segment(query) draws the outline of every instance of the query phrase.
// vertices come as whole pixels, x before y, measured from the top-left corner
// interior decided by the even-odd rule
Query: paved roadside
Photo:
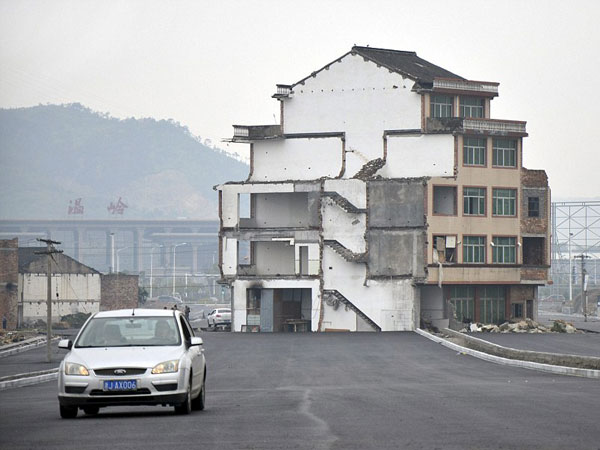
[[[600,318],[593,316],[588,316],[587,322],[582,314],[572,314],[572,315],[539,311],[538,316],[538,323],[551,326],[554,320],[563,320],[573,324],[577,329],[600,333]]]
[[[468,333],[468,335],[505,347],[509,347],[514,349],[531,351],[586,356],[600,357],[600,334],[592,333],[579,334],[555,333],[543,333],[537,334],[521,333]]]

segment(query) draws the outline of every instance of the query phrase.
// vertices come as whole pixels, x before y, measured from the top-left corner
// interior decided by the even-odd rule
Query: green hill
[[[79,104],[43,105],[36,107],[0,110],[0,219],[60,219],[68,217],[69,206],[79,197],[84,208],[83,218],[96,219],[122,217],[108,209],[110,203],[117,204],[119,197],[126,206],[122,218],[151,219],[185,217],[192,219],[213,219],[218,217],[217,195],[212,186],[230,180],[244,180],[248,174],[248,166],[219,150],[204,145],[184,127],[170,120],[138,119],[118,119],[92,111]]]

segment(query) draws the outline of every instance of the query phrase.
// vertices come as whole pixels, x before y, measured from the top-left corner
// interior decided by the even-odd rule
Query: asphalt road
[[[520,334],[510,333],[470,333],[471,336],[506,347],[541,352],[567,354],[600,357],[600,334],[594,333],[578,334],[554,333],[534,334],[524,333]]]
[[[533,449],[598,448],[600,441],[597,413],[600,406],[600,381],[554,375],[496,365],[456,353],[413,333],[257,334],[203,333],[208,364],[207,410],[187,416],[175,416],[169,407],[127,407],[103,409],[97,417],[78,416],[74,421],[59,418],[55,382],[0,391],[0,436],[2,448],[112,448],[134,449],[165,448],[286,449],[380,449],[384,448],[439,449],[487,449],[514,448]]]

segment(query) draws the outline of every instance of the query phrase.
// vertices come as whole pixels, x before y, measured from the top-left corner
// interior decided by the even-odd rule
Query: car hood
[[[89,369],[96,369],[118,367],[139,367],[152,368],[157,364],[169,360],[180,359],[183,353],[183,347],[163,346],[165,347],[113,347],[85,348],[73,349],[65,359],[70,362],[76,362],[84,365]]]

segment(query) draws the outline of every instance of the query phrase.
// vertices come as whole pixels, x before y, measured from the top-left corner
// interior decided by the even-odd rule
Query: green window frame
[[[502,286],[487,286],[479,288],[480,300],[479,304],[480,306],[480,319],[482,323],[499,324],[505,322],[506,293],[506,289]]]
[[[485,216],[485,208],[486,188],[464,187],[463,190],[463,211],[464,215],[468,215]]]
[[[514,168],[516,167],[517,141],[510,139],[493,139],[493,154],[492,165],[495,167],[509,167]]]
[[[486,139],[480,138],[465,137],[463,140],[463,162],[465,165],[484,166],[486,165]]]
[[[516,264],[516,237],[493,237],[492,241],[493,245],[492,257],[493,263],[500,264]]]
[[[478,97],[474,97],[460,96],[460,117],[483,118],[484,116],[484,109],[485,99]]]
[[[463,263],[486,263],[486,249],[485,244],[486,240],[485,236],[463,236]]]
[[[454,312],[456,320],[461,321],[468,319],[475,321],[474,312],[474,308],[475,292],[473,287],[469,286],[452,286],[450,290],[450,297],[449,301],[454,307]]]
[[[430,101],[431,117],[439,118],[448,117],[453,117],[453,107],[454,99],[452,96],[444,95],[431,95]]]
[[[516,216],[516,189],[494,188],[492,194],[492,214],[495,216]]]

